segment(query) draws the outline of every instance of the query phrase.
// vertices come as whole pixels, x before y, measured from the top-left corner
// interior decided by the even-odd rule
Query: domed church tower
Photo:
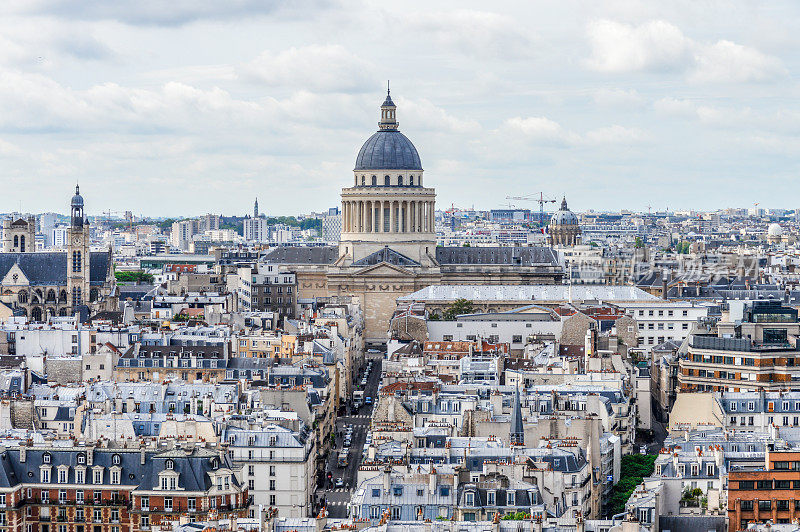
[[[393,259],[404,262],[406,258],[422,266],[435,265],[436,239],[434,226],[435,190],[423,187],[423,171],[419,155],[413,143],[399,131],[396,116],[396,107],[387,88],[387,96],[382,105],[378,131],[365,142],[358,153],[354,170],[354,186],[342,189],[342,230],[337,264],[343,266],[361,261],[378,252],[400,254]]]
[[[551,245],[574,246],[580,243],[580,235],[581,233],[577,216],[573,212],[569,210],[564,196],[559,210],[553,214],[547,229],[548,235],[548,240]]]

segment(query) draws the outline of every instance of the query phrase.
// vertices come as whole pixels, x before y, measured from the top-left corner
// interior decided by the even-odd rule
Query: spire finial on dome
[[[568,210],[567,203],[565,196],[562,196],[561,210]]]

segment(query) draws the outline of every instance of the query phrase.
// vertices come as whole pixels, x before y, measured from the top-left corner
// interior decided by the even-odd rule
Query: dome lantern
[[[387,95],[385,100],[381,106],[381,119],[378,125],[380,130],[398,130],[399,125],[396,119],[396,106],[392,100],[390,94],[389,82],[387,80]]]

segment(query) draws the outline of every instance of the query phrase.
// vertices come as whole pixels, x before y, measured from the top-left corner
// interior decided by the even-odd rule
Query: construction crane
[[[527,201],[533,201],[539,203],[539,226],[544,228],[544,203],[556,203],[556,199],[545,198],[542,192],[540,192],[537,199],[536,194],[524,196],[507,196],[506,199],[508,200]]]

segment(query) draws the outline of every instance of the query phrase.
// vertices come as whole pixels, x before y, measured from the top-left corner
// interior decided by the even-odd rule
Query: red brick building
[[[746,530],[748,523],[756,522],[789,523],[800,517],[800,452],[773,451],[766,453],[765,468],[734,470],[729,471],[728,494],[728,518],[730,531]]]

